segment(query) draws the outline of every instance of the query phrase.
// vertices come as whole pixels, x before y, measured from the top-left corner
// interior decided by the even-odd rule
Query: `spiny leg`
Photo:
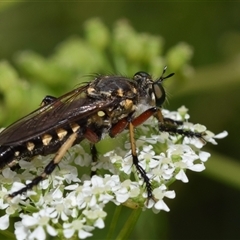
[[[134,127],[136,127],[140,125],[147,120],[147,119],[156,114],[158,119],[164,123],[164,119],[161,113],[161,111],[158,112],[158,108],[154,107],[147,110],[140,115],[134,119],[132,119],[132,116],[127,117],[122,119],[110,129],[110,134],[109,132],[110,137],[114,137],[128,127],[129,128],[129,132],[131,148],[133,163],[143,179],[146,186],[147,191],[148,199],[154,199],[152,192],[152,189],[149,177],[148,177],[146,172],[139,164],[138,156],[137,155],[135,142],[134,133]]]
[[[153,200],[152,188],[149,177],[148,177],[146,172],[139,164],[139,162],[136,150],[136,146],[134,136],[134,126],[132,122],[130,122],[129,125],[129,132],[131,148],[132,155],[133,161],[133,163],[143,179],[146,185],[147,192],[148,198],[148,200],[152,198]]]
[[[162,114],[161,109],[157,108],[156,108],[149,109],[153,111],[155,110],[154,114],[153,114],[156,119],[158,120],[159,126],[159,131],[162,131],[167,132],[171,134],[177,134],[188,137],[194,137],[198,138],[202,141],[205,142],[204,135],[204,133],[192,132],[194,131],[187,130],[180,128],[178,128],[184,124],[184,123],[185,122],[181,121],[174,120],[170,118],[164,118]],[[144,111],[146,112],[150,110],[148,110]],[[142,114],[139,116],[140,117]]]
[[[148,199],[152,198],[154,201],[154,197],[152,193],[152,188],[149,177],[147,175],[145,170],[139,165],[139,161],[137,156],[134,135],[134,127],[136,127],[142,124],[143,123],[149,118],[153,116],[158,120],[159,124],[159,130],[161,131],[165,131],[174,134],[179,134],[185,136],[192,137],[196,137],[204,140],[202,134],[179,128],[179,126],[183,125],[183,121],[177,121],[169,118],[165,118],[162,114],[161,109],[157,107],[153,107],[153,108],[148,109],[134,119],[132,119],[132,116],[121,119],[120,121],[111,128],[109,133],[110,137],[114,137],[128,127],[129,129],[131,149],[132,153],[133,163],[143,179],[146,185]]]
[[[29,183],[23,188],[8,195],[12,198],[14,197],[25,192],[26,192],[31,189],[35,186],[37,185],[49,175],[51,174],[62,159],[65,154],[72,145],[77,138],[78,134],[77,132],[71,134],[60,148],[53,159],[50,162],[45,168],[42,174],[36,177]]]
[[[165,131],[174,134],[178,134],[189,137],[196,137],[204,141],[203,135],[204,134],[178,128],[183,125],[183,121],[178,121],[168,118],[164,118],[160,109],[156,107],[154,107],[147,110],[131,121],[129,123],[129,128],[130,138],[131,148],[133,160],[133,164],[134,164],[141,175],[146,185],[148,199],[152,198],[155,201],[152,191],[150,180],[145,171],[139,164],[139,162],[136,151],[136,148],[134,136],[134,127],[138,126],[144,122],[153,115],[158,120],[159,124],[159,130],[161,131]]]
[[[93,131],[89,128],[86,128],[84,135],[84,137],[90,141],[90,150],[92,158],[92,162],[97,162],[98,158],[98,153],[96,148],[95,143],[100,142],[98,141],[102,138],[99,136]],[[91,171],[91,177],[96,174],[96,171]]]
[[[128,127],[129,128],[129,132],[131,148],[133,163],[143,179],[146,185],[148,199],[153,198],[151,185],[150,180],[145,171],[139,164],[139,161],[137,155],[135,142],[134,133],[134,127],[139,125],[145,121],[155,113],[155,108],[153,108],[146,111],[136,118],[132,120],[132,115],[122,119],[116,124],[111,128],[109,133],[110,137],[114,137],[118,134],[120,133]]]
[[[154,107],[147,110],[131,121],[135,128],[144,122],[149,118],[152,116],[153,116],[158,120],[159,124],[159,131],[163,131],[168,132],[172,134],[178,134],[189,137],[196,137],[204,141],[203,135],[202,133],[194,132],[189,130],[185,130],[179,127],[183,125],[184,123],[183,121],[179,121],[168,118],[164,118],[164,117],[162,114],[161,109],[157,108],[158,107]]]
[[[204,133],[197,132],[193,132],[193,131],[180,128],[178,128],[184,124],[184,122],[182,121],[178,121],[168,118],[164,118],[164,122],[159,122],[159,131],[167,132],[170,134],[177,134],[188,137],[193,138],[195,137],[199,139],[205,143],[206,142],[204,138]]]
[[[96,163],[98,160],[98,154],[95,144],[90,144],[90,148],[92,160],[92,162]],[[96,175],[96,171],[91,171],[91,177],[95,175]]]

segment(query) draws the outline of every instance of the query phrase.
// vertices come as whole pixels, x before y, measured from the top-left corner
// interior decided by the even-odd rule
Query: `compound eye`
[[[152,77],[147,73],[143,71],[140,71],[138,72],[134,75],[133,79],[137,81],[140,80]]]
[[[160,84],[162,83],[157,83],[153,84],[153,90],[155,97],[156,101],[156,105],[159,106],[160,106],[164,103],[166,96],[165,91],[162,85]]]

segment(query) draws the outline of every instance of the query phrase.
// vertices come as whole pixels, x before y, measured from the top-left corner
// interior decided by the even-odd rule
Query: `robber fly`
[[[13,167],[21,159],[31,160],[35,155],[46,155],[54,153],[56,154],[44,169],[43,173],[35,178],[23,188],[9,195],[11,197],[21,194],[32,188],[52,173],[70,147],[86,139],[91,143],[91,151],[93,160],[97,158],[97,152],[94,144],[100,141],[104,134],[114,137],[126,129],[129,130],[132,157],[133,163],[143,179],[146,186],[148,199],[153,198],[150,180],[145,171],[139,163],[135,145],[134,128],[146,121],[149,117],[154,116],[159,122],[158,126],[160,131],[166,131],[172,134],[180,134],[186,136],[202,138],[201,134],[181,129],[179,126],[182,122],[164,118],[161,112],[161,107],[165,99],[165,93],[162,83],[164,79],[171,77],[173,73],[164,77],[165,67],[162,76],[158,79],[154,81],[148,73],[144,72],[137,72],[131,79],[121,76],[101,75],[97,75],[94,80],[75,89],[58,98],[47,96],[43,99],[41,107],[11,125],[0,133],[0,170],[7,166]],[[146,105],[148,109],[136,116],[136,111],[141,104]]]

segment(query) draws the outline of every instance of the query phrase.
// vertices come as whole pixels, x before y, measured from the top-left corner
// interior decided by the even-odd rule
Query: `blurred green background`
[[[99,1],[89,2],[85,1],[67,2],[35,2],[0,2],[0,59],[3,60],[0,65],[0,112],[6,112],[9,108],[6,104],[6,98],[10,98],[8,104],[13,106],[13,111],[5,116],[0,117],[0,126],[3,127],[32,110],[39,104],[44,96],[48,94],[61,94],[72,89],[76,85],[79,75],[74,75],[73,82],[63,82],[65,78],[70,80],[72,76],[58,70],[58,75],[53,72],[53,83],[45,83],[45,69],[41,68],[42,58],[51,56],[59,48],[59,44],[72,36],[82,36],[84,32],[84,24],[88,19],[99,17],[110,30],[119,19],[126,19],[136,31],[159,35],[164,39],[163,56],[166,51],[180,42],[186,42],[191,46],[194,52],[186,79],[182,84],[173,85],[178,73],[170,82],[168,102],[165,107],[171,110],[175,110],[184,104],[189,110],[192,122],[201,123],[216,133],[226,130],[230,133],[227,138],[220,140],[217,146],[209,146],[205,147],[212,153],[212,157],[206,165],[207,169],[202,173],[188,173],[189,184],[175,183],[171,187],[176,190],[177,198],[166,202],[172,210],[168,213],[162,212],[156,216],[149,211],[142,213],[131,235],[130,239],[240,239],[240,165],[239,161],[240,149],[239,139],[240,119],[240,19],[239,15],[240,3],[236,2],[203,2],[199,1],[189,2],[146,2],[128,1],[104,2]],[[93,64],[80,73],[83,75],[95,73],[101,70],[101,73],[121,73],[121,68],[104,65],[100,57],[92,60]],[[15,77],[23,79],[18,88],[9,95],[3,95],[4,89],[13,89],[12,84]],[[38,70],[41,77],[37,79],[32,78],[31,72],[25,71],[26,66],[31,65]],[[119,227],[124,223],[130,210],[126,209],[121,216]],[[95,239],[105,238],[104,231],[96,231]],[[26,96],[27,102],[18,101],[18,94]],[[55,85],[54,79],[57,75],[63,83]],[[37,93],[30,89],[31,84],[39,87]],[[26,61],[26,56],[30,55],[35,61]],[[168,72],[175,71],[169,66]],[[22,52],[29,49],[33,52]],[[111,221],[110,213],[107,221]],[[136,72],[130,72],[131,76]],[[50,73],[46,70],[48,77]]]

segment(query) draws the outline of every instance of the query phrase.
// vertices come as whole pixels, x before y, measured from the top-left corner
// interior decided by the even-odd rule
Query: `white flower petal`
[[[1,217],[0,218],[0,230],[6,230],[9,226],[9,215],[5,214],[7,215],[5,215]]]
[[[170,210],[163,200],[159,200],[154,206],[157,210],[163,210],[167,212],[171,211]]]
[[[30,234],[30,230],[24,226],[23,226],[22,222],[17,222],[14,224],[15,230],[14,232],[17,239],[18,240],[26,240],[28,235]]]
[[[63,221],[67,221],[69,219],[67,215],[66,216],[65,212],[61,212],[61,220]]]
[[[68,229],[63,229],[63,233],[66,238],[71,238],[73,235],[75,231],[73,230],[75,229],[70,229],[72,228]]]
[[[200,172],[204,170],[205,170],[205,168],[204,164],[200,163],[198,164],[196,164],[190,167],[187,168],[189,169],[196,172]]]
[[[202,151],[200,151],[199,156],[200,160],[204,162],[206,162],[211,155],[210,153]]]
[[[39,226],[35,229],[34,230],[29,236],[29,240],[30,239],[45,240],[46,238],[46,234],[42,226]]]
[[[228,132],[226,131],[224,131],[214,136],[214,138],[219,139],[226,138],[224,137],[228,136]]]
[[[171,190],[173,191],[166,191],[165,193],[165,197],[170,198],[168,199],[173,199],[177,196],[176,195],[175,191]]]
[[[47,231],[49,234],[49,235],[53,236],[57,236],[58,232],[52,227],[53,226],[47,225]]]
[[[98,229],[103,229],[105,226],[104,222],[102,218],[99,218],[95,221],[94,226],[100,228]]]
[[[92,233],[87,232],[81,229],[78,233],[79,240],[80,239],[84,239],[88,237],[91,237],[92,235]]]
[[[75,184],[68,185],[63,189],[71,191],[73,190],[76,190],[79,186],[79,184],[77,183]]]
[[[121,203],[125,202],[129,197],[129,194],[126,188],[122,188],[120,189],[115,193],[116,195],[116,200]]]
[[[174,177],[178,180],[181,180],[182,182],[187,183],[188,181],[187,174],[186,176],[185,172],[181,169],[177,175]]]
[[[31,227],[35,225],[38,225],[39,219],[31,216],[26,215],[22,215],[23,219],[22,220],[23,225],[27,227]]]
[[[17,173],[13,171],[9,168],[6,168],[2,170],[2,173],[3,177],[10,179],[14,179],[14,178],[17,174]]]

